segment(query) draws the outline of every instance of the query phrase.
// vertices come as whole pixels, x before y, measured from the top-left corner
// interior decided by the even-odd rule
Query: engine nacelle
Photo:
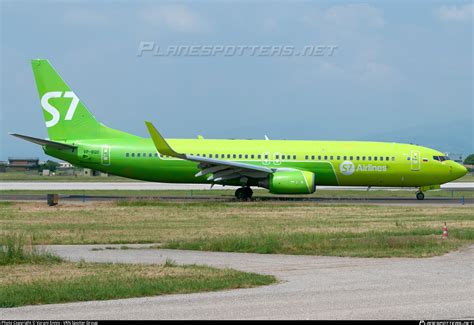
[[[305,171],[281,171],[269,175],[269,180],[259,185],[269,189],[271,193],[276,194],[309,194],[314,193],[316,189],[315,178],[315,174],[311,172]]]

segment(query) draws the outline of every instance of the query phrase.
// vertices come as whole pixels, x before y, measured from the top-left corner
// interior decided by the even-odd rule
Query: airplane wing
[[[42,139],[24,135],[12,133],[9,134],[11,135],[19,138],[42,146],[46,146],[53,147],[59,149],[69,149],[69,150],[77,148],[77,146],[72,145],[54,141]]]
[[[195,176],[197,177],[209,174],[213,174],[207,179],[210,181],[218,182],[241,177],[260,178],[266,178],[270,174],[275,172],[276,170],[268,167],[255,165],[244,163],[203,157],[180,153],[173,150],[157,130],[151,122],[145,122],[146,125],[156,148],[160,154],[199,163],[197,167],[201,170]]]

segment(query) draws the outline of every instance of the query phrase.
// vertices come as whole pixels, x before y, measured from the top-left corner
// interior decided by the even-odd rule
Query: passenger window
[[[308,160],[309,156],[307,155],[305,155],[305,160]]]
[[[343,158],[345,162],[347,160],[347,156],[345,156]]]
[[[206,157],[206,154],[203,154],[203,157]]]
[[[359,161],[360,160],[360,156],[356,156],[356,160]]]
[[[377,161],[378,160],[377,156],[374,156],[374,161]]]
[[[353,156],[350,156],[350,160],[352,161],[353,160]]]
[[[146,153],[143,153],[143,157],[146,157]]]
[[[315,160],[315,156],[313,154],[311,157],[311,160]]]
[[[380,159],[380,161],[383,161],[383,156],[381,156]]]
[[[254,154],[251,154],[251,159],[254,159]]]
[[[140,157],[142,155],[139,153],[137,153],[137,157]]]
[[[126,153],[126,157],[129,157],[131,155],[128,153]]]
[[[233,154],[233,158],[235,159],[237,157],[236,154]]]
[[[155,153],[154,156],[157,157],[158,157],[158,153]]]
[[[242,154],[239,154],[239,159],[243,158],[242,157]]]
[[[282,155],[281,159],[284,160],[285,159],[285,155]]]
[[[293,155],[293,159],[296,160],[296,155]]]
[[[333,160],[333,156],[330,156],[330,160]]]
[[[245,159],[248,159],[248,154],[245,154]]]
[[[340,156],[337,156],[337,160],[339,161],[340,160]]]
[[[261,154],[258,154],[257,158],[260,160],[261,158]]]
[[[274,157],[278,160],[279,159],[279,155],[277,155]]]
[[[230,154],[227,154],[227,155],[228,160],[231,156]]]
[[[321,156],[319,154],[318,159],[319,160],[321,160]]]
[[[266,161],[269,157],[266,153],[265,156]]]
[[[366,159],[366,157],[364,156],[362,156],[362,160],[365,161]]]
[[[392,157],[392,161],[395,161],[395,157]]]
[[[370,156],[368,156],[368,161],[371,161],[372,157]]]
[[[135,157],[135,153],[132,153],[131,156],[134,157]]]
[[[324,160],[327,160],[328,158],[328,156],[324,156]]]

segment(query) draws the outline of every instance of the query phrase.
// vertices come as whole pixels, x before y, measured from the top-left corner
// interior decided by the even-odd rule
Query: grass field
[[[272,276],[241,272],[229,269],[219,269],[195,265],[183,266],[167,261],[161,265],[113,264],[107,263],[65,262],[60,258],[49,253],[43,252],[29,246],[24,246],[19,237],[9,235],[7,241],[3,238],[0,248],[0,307],[15,307],[25,305],[60,303],[79,301],[102,300],[133,297],[154,296],[163,294],[199,292],[238,288],[245,288],[269,284],[277,281]]]
[[[101,196],[147,198],[186,197],[194,197],[205,196],[223,199],[233,199],[235,190],[231,189],[225,190],[142,190],[138,191],[134,190],[57,190],[53,191],[49,190],[0,190],[0,196],[15,195],[45,195],[53,192],[62,195],[89,196]],[[364,190],[318,190],[314,193],[310,195],[274,195],[263,189],[254,189],[254,199],[273,197],[274,198],[330,198],[339,199],[356,198],[360,199],[369,198],[404,198],[415,199],[416,189],[408,190],[372,190],[368,191]],[[425,198],[474,198],[474,191],[458,191],[436,190],[425,192]]]
[[[31,235],[36,244],[158,243],[159,247],[218,251],[222,251],[376,257],[399,256],[417,257],[438,255],[474,242],[474,214],[472,207],[418,206],[336,205],[307,202],[272,201],[268,202],[208,202],[121,201],[115,202],[64,204],[54,207],[39,202],[5,203],[0,204],[0,228],[4,233],[21,232]],[[449,225],[449,240],[441,241],[441,231],[444,221]]]

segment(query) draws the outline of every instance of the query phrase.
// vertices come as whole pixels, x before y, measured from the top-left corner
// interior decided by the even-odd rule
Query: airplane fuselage
[[[314,172],[316,185],[418,187],[442,184],[458,178],[465,174],[465,168],[450,160],[440,161],[439,157],[445,157],[441,152],[421,146],[395,143],[346,141],[300,141],[278,140],[223,140],[201,139],[168,139],[169,144],[179,152],[204,157],[241,162],[249,164],[281,169],[287,168]],[[199,170],[196,163],[159,154],[151,140],[139,137],[131,139],[116,139],[70,140],[65,143],[77,145],[77,149],[68,151],[45,147],[45,152],[49,155],[68,161],[76,165],[129,178],[157,182],[184,183],[214,183],[206,175],[195,177]],[[239,185],[238,178],[220,183],[231,185]]]

